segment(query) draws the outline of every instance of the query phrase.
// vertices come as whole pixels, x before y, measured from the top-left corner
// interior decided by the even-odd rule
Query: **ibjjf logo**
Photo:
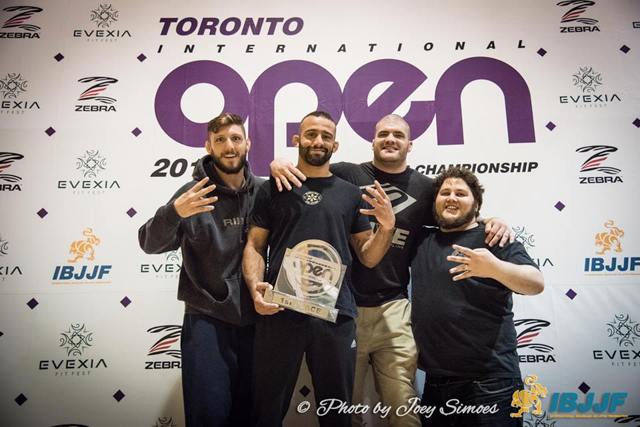
[[[537,375],[530,375],[525,378],[525,387],[530,385],[530,389],[518,390],[514,392],[510,406],[520,408],[518,412],[509,415],[513,418],[521,418],[524,413],[530,413],[537,415],[542,415],[541,403],[541,399],[547,396],[548,389],[537,383]]]
[[[81,356],[86,349],[92,346],[91,341],[93,341],[93,334],[86,329],[84,324],[82,325],[77,324],[75,325],[72,324],[66,332],[61,333],[62,338],[60,339],[61,343],[59,347],[63,347],[67,352],[67,356]]]
[[[579,72],[573,75],[573,81],[574,85],[582,89],[582,92],[595,92],[598,86],[602,85],[602,78],[601,74],[596,72],[590,67],[579,68]]]
[[[82,156],[77,158],[76,170],[80,170],[85,178],[95,178],[102,171],[106,170],[106,158],[101,157],[99,151],[93,151],[89,150]]]
[[[76,256],[74,259],[69,259],[68,262],[75,263],[79,259],[85,258],[85,255],[87,260],[95,260],[95,251],[94,247],[100,245],[100,239],[93,234],[93,230],[91,228],[87,228],[82,233],[85,238],[77,240],[71,243],[69,253]]]
[[[323,196],[319,193],[314,191],[309,191],[305,193],[304,193],[302,197],[303,201],[308,205],[315,205],[321,202]]]
[[[118,101],[114,98],[106,95],[105,92],[109,86],[118,82],[117,79],[110,77],[87,77],[77,80],[81,83],[90,84],[78,97],[78,102],[82,102],[84,105],[75,105],[75,112],[116,112],[116,107],[113,105]]]
[[[622,240],[625,236],[625,231],[615,225],[614,221],[609,220],[604,223],[605,230],[596,234],[594,241],[596,248],[595,254],[601,257],[585,258],[584,271],[592,276],[633,275],[640,275],[636,270],[640,270],[640,257],[635,256],[627,257],[616,257],[615,254],[619,254],[623,252]],[[604,258],[608,255],[610,257]]]
[[[103,281],[110,273],[112,265],[94,265],[92,270],[90,266],[86,265],[78,266],[67,265],[63,266],[56,266],[52,279],[54,284],[107,284],[111,282]],[[94,261],[96,247],[100,245],[101,241],[93,232],[93,228],[86,228],[82,233],[83,237],[73,241],[70,245],[69,254],[73,255],[67,262],[73,264],[79,263],[79,261]]]
[[[150,348],[148,353],[148,357],[161,356],[168,356],[178,360],[160,361],[154,360],[145,362],[145,370],[162,369],[181,369],[181,357],[180,342],[182,326],[178,325],[162,325],[148,329],[147,332],[153,334],[159,334],[160,336]]]
[[[118,21],[118,12],[110,5],[104,4],[100,4],[96,10],[91,10],[91,21],[96,23],[98,28],[106,28],[110,27],[111,23]]]
[[[580,170],[580,174],[589,174],[593,172],[600,172],[606,174],[605,176],[583,176],[579,177],[580,184],[622,183],[623,181],[619,175],[621,170],[617,168],[609,166],[604,163],[608,161],[609,155],[618,151],[617,147],[602,145],[594,145],[578,148],[575,152],[582,153],[587,153],[591,155],[582,163]]]
[[[36,25],[30,20],[34,14],[41,12],[43,9],[38,7],[28,6],[12,6],[3,9],[4,12],[11,13],[11,16],[6,20],[1,28],[0,34],[0,38],[41,38],[39,33],[40,27]]]
[[[15,73],[13,74],[9,73],[4,79],[0,79],[0,92],[2,92],[4,99],[15,99],[22,93],[27,91],[27,86],[28,81],[22,79],[20,74]]]
[[[562,18],[560,23],[568,26],[561,26],[561,33],[578,33],[600,31],[599,26],[595,26],[599,21],[588,16],[589,12],[588,9],[596,4],[595,1],[581,0],[567,0],[557,3],[557,6],[567,9]]]
[[[607,330],[610,338],[617,342],[620,347],[633,347],[636,340],[640,340],[640,324],[631,320],[629,315],[619,314],[621,315],[615,315],[614,320],[607,324]]]
[[[162,417],[164,418],[158,418],[155,425],[152,427],[178,427],[178,425],[173,423],[172,417],[168,418],[166,417]]]
[[[517,346],[520,362],[525,363],[529,362],[534,363],[543,363],[556,362],[555,356],[551,353],[555,348],[539,341],[538,337],[542,330],[550,326],[550,322],[542,319],[519,319],[513,321],[517,332]],[[522,354],[528,350],[532,350],[537,354]]]
[[[4,173],[12,166],[12,164],[16,161],[23,159],[23,155],[17,153],[7,152],[0,152],[0,191],[22,191],[21,185],[17,183],[23,179],[21,177],[13,174]]]
[[[613,249],[616,252],[620,253],[623,251],[621,243],[621,239],[625,236],[625,232],[614,225],[614,221],[609,220],[604,223],[604,226],[609,230],[596,234],[595,239],[595,245],[602,248],[602,250],[595,253],[599,255],[604,255],[608,251]]]

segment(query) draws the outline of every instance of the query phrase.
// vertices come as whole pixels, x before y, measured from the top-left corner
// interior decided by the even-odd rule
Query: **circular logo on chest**
[[[309,192],[304,193],[302,197],[303,201],[307,204],[310,205],[314,205],[318,204],[322,200],[322,196],[320,193],[312,191],[307,191]]]

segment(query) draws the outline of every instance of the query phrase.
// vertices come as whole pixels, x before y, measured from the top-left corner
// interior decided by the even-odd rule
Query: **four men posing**
[[[432,181],[406,166],[406,157],[412,146],[408,124],[398,115],[385,116],[376,126],[373,162],[357,165],[344,163],[328,166],[331,155],[338,147],[335,123],[326,113],[315,112],[305,116],[293,141],[299,150],[298,169],[281,162],[272,167],[273,177],[258,189],[242,155],[251,147],[242,127],[241,140],[228,134],[237,124],[210,131],[206,146],[213,159],[202,159],[198,166],[213,163],[204,173],[197,167],[194,176],[201,182],[183,187],[140,231],[141,247],[151,254],[182,247],[185,267],[180,274],[179,298],[187,303],[183,332],[183,384],[187,425],[240,425],[231,418],[219,418],[217,423],[189,415],[209,402],[205,412],[221,412],[211,406],[226,407],[227,416],[251,401],[239,402],[235,394],[225,406],[212,396],[222,389],[203,394],[199,404],[188,402],[199,389],[216,389],[210,382],[232,391],[237,383],[232,374],[255,379],[253,421],[243,418],[244,425],[279,425],[287,412],[304,353],[311,373],[316,400],[339,399],[348,404],[362,401],[363,381],[369,362],[372,366],[376,388],[384,405],[390,406],[389,425],[420,425],[416,415],[396,416],[396,409],[416,397],[413,387],[417,358],[408,302],[409,267],[412,253],[416,254],[413,270],[414,318],[422,369],[433,351],[420,340],[434,338],[420,334],[443,323],[443,318],[429,318],[425,327],[425,305],[416,305],[417,298],[424,298],[437,307],[441,300],[425,288],[436,283],[424,283],[422,274],[431,273],[423,268],[425,238],[419,231],[424,224],[432,225]],[[286,250],[315,239],[327,242],[337,250],[347,270],[336,304],[339,314],[335,323],[287,310],[262,299],[265,291],[274,284]],[[235,333],[253,320],[248,312],[246,295],[251,297],[258,316],[254,368],[242,369],[232,362],[223,375],[208,367],[222,364],[214,359],[193,364],[196,370],[185,369],[185,351],[197,360],[202,345],[208,353],[221,354],[223,360],[231,341],[216,333],[189,336],[188,320],[201,316],[211,323],[227,324]],[[483,252],[481,258],[469,255],[474,260],[473,273],[463,272],[464,285],[473,274],[496,279],[494,286],[505,288],[500,294],[501,314],[513,326],[509,303],[511,289],[521,293],[536,293],[515,285],[523,278],[508,276]],[[224,247],[226,234],[217,234],[228,212],[221,212],[225,196],[235,195],[239,204],[248,208],[256,195],[252,213],[247,209],[234,212],[242,226],[234,248]],[[499,220],[487,224],[488,238],[480,228],[475,244],[506,242],[510,233]],[[319,419],[322,425],[350,425],[349,416],[332,411]],[[240,252],[244,246],[245,220],[251,225],[244,254],[244,277],[251,291],[247,294],[239,269]],[[219,185],[214,197],[205,197],[214,186],[206,186],[205,173]],[[520,256],[499,258],[510,265],[528,262]],[[211,282],[216,276],[233,280],[225,288]],[[252,353],[232,347],[236,362]],[[452,201],[441,214],[447,216],[457,210]],[[479,371],[465,377],[475,379],[495,372]],[[236,318],[228,317],[226,306],[234,305]],[[453,257],[448,268],[462,269],[451,263],[468,260]],[[279,192],[283,185],[291,190],[290,181],[297,185],[291,192]],[[208,246],[216,249],[198,252],[191,248]],[[515,343],[509,342],[505,351],[515,353]],[[475,210],[471,209],[474,225],[481,201]],[[532,289],[540,291],[541,275]],[[225,146],[220,150],[213,150],[216,141]],[[361,206],[361,188],[366,191],[362,197],[368,206]],[[446,377],[460,376],[446,370]],[[242,163],[241,169],[226,167]],[[457,339],[458,328],[449,339]],[[487,299],[494,297],[479,291]],[[520,375],[512,370],[512,379]]]

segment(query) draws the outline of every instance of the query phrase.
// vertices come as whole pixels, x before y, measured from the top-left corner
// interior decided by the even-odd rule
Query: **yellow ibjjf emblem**
[[[596,253],[596,254],[603,255],[607,250],[611,250],[613,247],[615,252],[622,252],[621,244],[619,238],[624,237],[624,231],[614,226],[614,222],[610,220],[605,222],[604,226],[610,230],[599,233],[595,236],[595,246],[602,246],[602,251]]]
[[[94,260],[94,245],[100,245],[100,239],[91,233],[93,233],[92,228],[86,228],[82,234],[87,238],[77,240],[71,243],[69,253],[76,256],[74,257],[76,258],[68,260],[68,262],[75,263],[78,259],[83,258],[88,254],[87,260]]]
[[[527,412],[528,413],[532,407],[535,408],[531,413],[537,415],[542,415],[541,404],[541,398],[546,397],[548,389],[537,383],[537,375],[530,375],[525,378],[525,384],[530,386],[530,390],[518,390],[514,392],[511,407],[520,407],[519,412],[510,414],[511,417],[516,418],[521,418],[523,413]]]

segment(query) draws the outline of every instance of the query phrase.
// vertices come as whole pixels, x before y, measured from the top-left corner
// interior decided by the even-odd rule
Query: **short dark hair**
[[[207,131],[212,133],[216,133],[220,131],[220,129],[227,126],[236,125],[240,126],[246,139],[246,132],[245,128],[243,124],[243,119],[239,116],[235,114],[231,113],[223,113],[209,121]]]
[[[334,125],[335,126],[336,124],[334,120],[330,114],[324,111],[318,110],[310,113],[304,116],[300,122],[298,133],[299,135],[301,132],[302,126],[302,122],[307,118],[312,116],[315,117],[321,117],[330,120]],[[335,134],[334,137],[335,139]]]
[[[477,207],[477,213],[478,217],[483,201],[483,197],[484,189],[475,175],[471,170],[457,166],[450,166],[450,167],[438,175],[433,181],[434,195],[437,196],[445,180],[452,178],[462,179],[467,184],[470,189]]]

